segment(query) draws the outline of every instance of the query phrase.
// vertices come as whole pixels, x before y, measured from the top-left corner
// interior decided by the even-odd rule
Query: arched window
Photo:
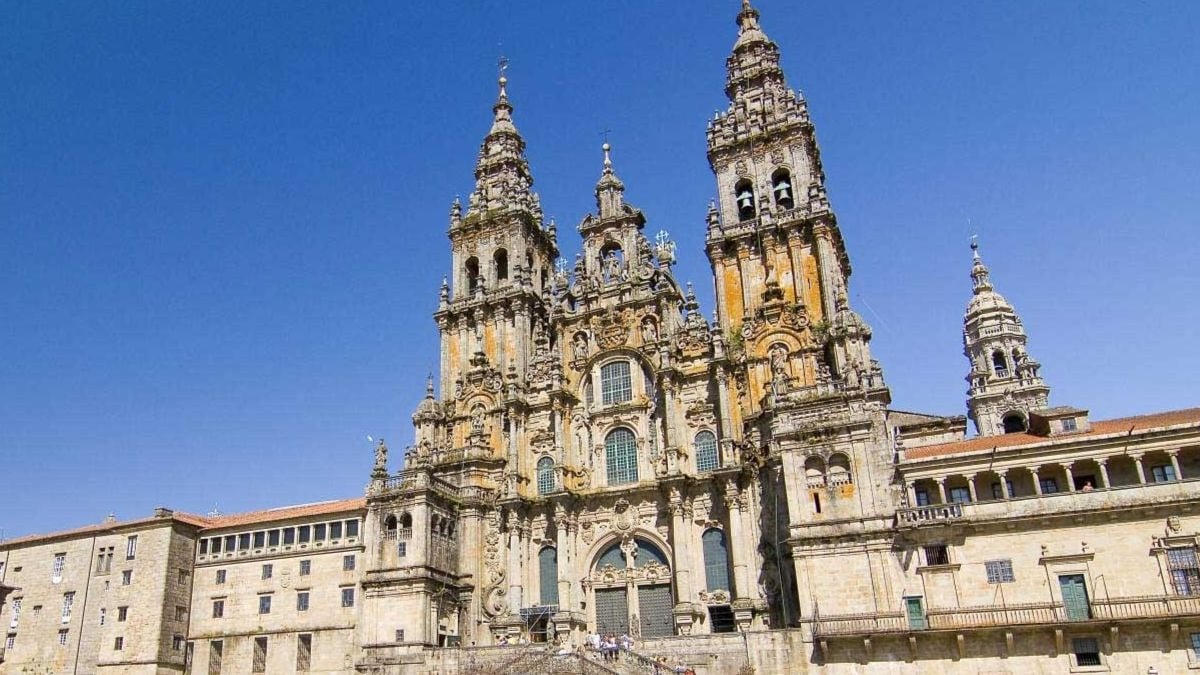
[[[718,467],[718,457],[716,440],[714,434],[708,431],[702,431],[695,436],[694,443],[697,471],[702,472],[712,471]]]
[[[666,556],[663,551],[653,544],[645,540],[637,539],[637,547],[634,558],[635,562],[635,567],[640,568],[652,563],[656,563],[665,566],[669,566]]]
[[[543,495],[550,493],[555,489],[554,462],[550,457],[543,457],[537,462],[536,475],[538,494]]]
[[[729,561],[728,549],[724,532],[714,528],[705,531],[702,536],[702,543],[706,580],[706,589],[710,592],[717,590],[733,591],[730,585]]]
[[[479,287],[479,262],[476,257],[472,256],[465,262],[465,269],[467,277],[467,291],[473,294]]]
[[[996,376],[1001,377],[1006,377],[1008,374],[1008,367],[1004,352],[1000,350],[995,350],[992,356],[993,365]]]
[[[1026,426],[1025,419],[1019,412],[1011,412],[1003,417],[1003,428],[1005,434],[1016,433],[1020,433],[1026,431]]]
[[[508,261],[507,250],[500,248],[494,254],[494,261],[495,277],[497,281],[502,281],[508,279]]]
[[[787,169],[779,168],[772,176],[773,192],[776,204],[782,208],[786,209],[790,209],[794,207],[794,195],[790,175]]]
[[[405,528],[412,528],[412,518],[411,514],[407,513],[402,514],[399,521],[399,525],[402,529]]]
[[[626,563],[624,554],[619,544],[614,543],[604,551],[604,552],[598,559],[597,564],[597,568],[602,568],[610,565],[617,569],[622,569],[626,567]]]
[[[396,532],[398,524],[396,517],[393,515],[389,515],[385,520],[384,527],[385,525],[385,539],[394,539],[396,536]]]
[[[845,454],[838,453],[833,455],[829,458],[828,473],[828,481],[830,485],[849,485],[852,481],[849,460]]]
[[[805,462],[805,474],[808,487],[822,487],[825,483],[825,466],[823,460],[818,457],[809,457]]]
[[[619,428],[612,431],[606,438],[605,442],[607,469],[607,482],[609,486],[637,482],[638,474],[636,441],[632,432],[624,428]]]
[[[755,197],[752,184],[748,179],[743,179],[736,184],[734,190],[739,219],[744,220],[752,219],[756,216]]]
[[[557,550],[552,547],[545,547],[540,550],[538,555],[539,567],[539,604],[544,605],[558,605],[557,568]]]
[[[631,373],[629,361],[616,361],[605,365],[601,369],[602,404],[609,405],[625,402],[632,400]]]

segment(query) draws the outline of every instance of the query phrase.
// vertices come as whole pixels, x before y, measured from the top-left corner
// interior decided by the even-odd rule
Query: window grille
[[[554,461],[548,457],[543,457],[538,461],[536,470],[538,494],[543,495],[552,492],[555,488]]]
[[[924,547],[925,556],[927,565],[946,565],[950,564],[947,545],[930,545]]]
[[[714,435],[710,432],[706,431],[702,431],[695,436],[695,452],[697,468],[697,472],[707,472],[718,468],[718,456],[716,440]]]
[[[1167,560],[1173,586],[1176,594],[1182,596],[1189,596],[1200,595],[1200,565],[1198,565],[1195,547],[1175,547],[1167,549]]]
[[[702,536],[702,542],[707,591],[711,592],[717,590],[732,591],[729,581],[729,559],[726,538],[722,531],[714,528],[704,532]]]
[[[628,361],[618,361],[604,365],[601,370],[602,404],[609,405],[625,402],[632,399],[632,391],[630,365]]]
[[[607,479],[608,485],[618,485],[638,481],[637,452],[636,443],[633,433],[623,428],[618,428],[609,434],[605,441],[607,460]]]
[[[1006,559],[1002,560],[994,560],[985,562],[987,581],[990,584],[1013,583],[1015,580],[1011,560]]]

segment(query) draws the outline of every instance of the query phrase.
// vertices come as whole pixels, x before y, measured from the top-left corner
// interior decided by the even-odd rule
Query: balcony
[[[1129,596],[1125,597],[1094,599],[1089,603],[1088,619],[1069,619],[1062,603],[1054,602],[972,606],[948,608],[929,608],[921,621],[911,621],[902,612],[888,612],[819,616],[812,621],[814,635],[823,637],[850,636],[864,637],[892,633],[914,633],[944,630],[990,629],[1012,627],[1050,626],[1085,623],[1115,623],[1200,616],[1200,596]]]
[[[906,509],[897,511],[897,524],[902,527],[917,527],[923,525],[946,522],[963,518],[963,503],[950,503]]]

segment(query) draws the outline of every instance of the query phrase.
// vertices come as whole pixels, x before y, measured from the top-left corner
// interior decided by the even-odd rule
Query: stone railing
[[[931,523],[948,521],[963,518],[963,505],[959,503],[950,503],[898,510],[896,516],[898,525],[902,527],[913,527]]]
[[[1049,625],[1094,621],[1110,622],[1115,621],[1200,616],[1200,596],[1127,596],[1091,600],[1087,617],[1070,619],[1061,602],[1026,603],[936,608],[929,608],[919,623],[911,620],[900,612],[888,612],[819,616],[812,620],[814,636],[854,636],[928,630],[955,630],[1012,626]]]

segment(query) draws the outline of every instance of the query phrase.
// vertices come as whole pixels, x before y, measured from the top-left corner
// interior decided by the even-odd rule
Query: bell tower
[[[719,324],[736,357],[740,350],[746,357],[745,387],[739,387],[741,410],[750,415],[763,409],[763,398],[784,389],[807,388],[841,379],[879,391],[886,398],[882,376],[869,354],[870,329],[849,307],[847,287],[850,265],[842,236],[826,195],[820,154],[805,98],[787,86],[777,45],[760,28],[758,11],[745,0],[736,20],[739,32],[728,60],[725,91],[730,103],[727,111],[716,114],[707,127],[708,159],[716,179],[717,199],[709,208],[705,246],[713,271]],[[771,334],[780,328],[790,336]]]
[[[968,412],[980,436],[987,436],[1026,431],[1029,427],[1029,412],[1048,407],[1049,388],[1040,375],[1040,364],[1026,352],[1027,336],[1020,318],[1011,304],[993,288],[988,268],[981,259],[976,241],[971,243],[973,295],[964,317],[964,354],[970,362],[971,370],[968,376]]]

